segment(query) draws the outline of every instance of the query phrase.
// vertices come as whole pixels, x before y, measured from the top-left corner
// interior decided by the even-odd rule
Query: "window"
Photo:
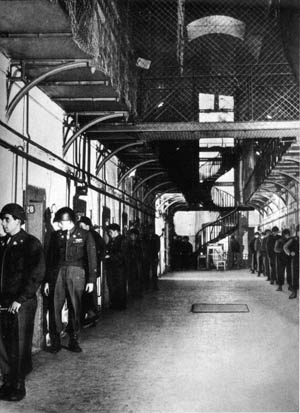
[[[234,122],[234,101],[233,96],[229,96],[216,94],[199,93],[199,122]]]

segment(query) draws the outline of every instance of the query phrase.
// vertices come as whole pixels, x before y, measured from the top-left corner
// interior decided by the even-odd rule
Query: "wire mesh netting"
[[[109,1],[105,0],[63,0],[71,20],[71,26],[74,40],[83,51],[90,55],[94,65],[106,74],[119,95],[121,102],[125,103],[133,113],[135,113],[136,95],[136,72],[134,62],[134,54],[130,44],[128,32],[128,8],[129,0],[118,1],[114,0]]]
[[[230,96],[234,98],[234,121],[269,120],[296,120],[300,118],[299,101],[299,88],[285,55],[281,34],[279,11],[270,7],[270,2],[262,0],[239,1],[235,0],[218,1],[168,0],[146,2],[141,0],[133,3],[131,10],[133,25],[134,46],[138,55],[151,61],[150,69],[141,71],[138,106],[139,116],[146,121],[182,121],[199,120],[199,93],[205,93],[214,96]],[[214,107],[214,112],[220,108]]]

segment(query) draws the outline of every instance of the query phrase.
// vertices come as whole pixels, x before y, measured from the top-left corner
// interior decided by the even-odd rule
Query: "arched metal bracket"
[[[273,193],[271,194],[276,195],[286,206],[286,202],[285,200],[282,196],[275,192],[270,189],[264,188],[261,190],[269,193]]]
[[[280,171],[280,174],[289,178],[292,180],[296,181],[299,185],[300,183],[299,179],[298,179],[295,177],[294,176],[282,171]]]
[[[118,148],[107,155],[102,161],[98,162],[97,161],[96,170],[96,174],[98,175],[103,166],[112,158],[118,154],[120,152],[128,148],[136,146],[140,146],[144,145],[144,142],[142,141],[137,141],[139,142],[135,142],[124,145]]]
[[[267,215],[267,211],[264,208],[259,205],[258,206],[255,202],[251,202],[246,204],[252,206],[260,213],[258,214],[262,215],[264,214],[260,211],[263,210]]]
[[[14,97],[11,102],[7,105],[6,116],[7,121],[9,120],[14,110],[18,104],[26,95],[32,88],[36,86],[44,80],[49,77],[65,71],[71,70],[82,67],[86,67],[91,64],[89,60],[85,60],[87,61],[74,62],[63,64],[54,68],[47,72],[39,76],[26,85],[22,88],[20,90]]]
[[[188,205],[187,202],[180,199],[175,199],[175,200],[166,206],[167,207],[163,210],[163,214],[164,213],[172,206],[177,203],[182,205],[186,205],[186,206]]]
[[[282,184],[278,182],[275,182],[271,180],[265,180],[265,183],[269,183],[282,188],[288,192],[293,198],[297,203],[299,199],[298,198],[289,188]]]
[[[147,177],[141,181],[135,186],[133,190],[133,194],[137,192],[140,187],[147,182],[155,177],[157,177],[165,174],[165,172],[160,172],[153,174]]]
[[[264,206],[264,208],[269,208],[269,209],[271,212],[272,215],[274,211],[273,210],[269,204],[267,206],[266,202],[270,200],[268,198],[263,196],[260,194],[255,194],[259,196],[255,196],[254,195],[253,200],[258,203],[262,203]],[[271,201],[271,203],[275,203],[273,202]]]
[[[284,161],[294,162],[300,164],[300,160],[295,158],[284,158]]]
[[[86,124],[77,131],[69,138],[67,142],[64,143],[63,152],[64,157],[67,153],[72,144],[76,141],[78,137],[91,127],[106,120],[116,118],[123,116],[128,116],[128,112],[116,112],[109,114],[100,116]]]
[[[171,181],[166,181],[162,182],[150,189],[144,196],[142,202],[146,202],[145,201],[151,193],[155,191],[157,189],[165,185],[171,184],[175,184]]]
[[[151,159],[139,163],[134,166],[124,173],[120,179],[119,184],[118,182],[118,187],[122,186],[121,185],[130,174],[135,170],[141,166],[143,166],[147,164],[153,163],[157,161],[156,159]]]
[[[168,205],[164,211],[165,214],[169,208],[175,204],[177,204],[183,206],[188,206],[188,204],[184,201],[175,200],[175,201]]]
[[[171,201],[171,202],[175,200],[184,199],[183,195],[181,194],[175,194],[177,195],[173,195],[163,200],[158,207],[158,209],[162,209],[163,207],[166,203]]]
[[[268,209],[272,212],[270,213],[273,214],[273,209],[269,206],[271,205],[266,205],[264,200],[263,199],[255,198],[253,200],[256,204],[261,205],[261,204],[264,206],[260,207],[265,211],[266,215],[268,213],[266,208],[270,208]]]

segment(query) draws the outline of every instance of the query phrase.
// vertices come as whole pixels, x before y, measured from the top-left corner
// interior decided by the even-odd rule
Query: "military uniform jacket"
[[[1,272],[0,299],[0,304],[16,301],[22,304],[27,300],[34,297],[45,275],[45,262],[43,249],[40,240],[22,230],[12,237],[9,242],[9,235],[0,239],[0,268]]]
[[[125,264],[125,242],[124,238],[120,235],[113,239],[110,239],[109,243],[106,246],[106,253],[110,257],[106,259],[106,263],[108,267],[109,268],[115,268],[119,267],[122,268]]]
[[[45,282],[54,283],[60,267],[65,266],[73,266],[83,268],[86,272],[87,282],[92,283],[96,282],[97,272],[97,258],[96,245],[93,237],[91,233],[76,226],[70,231],[68,238],[68,231],[59,230],[52,233],[48,250],[47,259],[47,266]]]

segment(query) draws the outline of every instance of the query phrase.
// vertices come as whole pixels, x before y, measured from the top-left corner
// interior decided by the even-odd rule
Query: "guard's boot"
[[[25,397],[26,393],[25,387],[25,383],[23,379],[20,379],[16,381],[12,387],[10,393],[5,400],[15,402],[17,402],[21,400]]]
[[[279,287],[275,290],[278,291],[282,291],[282,286],[277,286]]]
[[[70,339],[68,347],[69,351],[75,352],[77,353],[82,352],[82,350],[78,343],[78,337],[75,335],[74,335],[70,337]]]
[[[297,290],[294,290],[290,296],[289,295],[289,299],[293,299],[297,298]]]
[[[8,374],[4,374],[3,377],[3,383],[1,387],[0,388],[0,399],[4,399],[4,400],[8,397],[12,390],[12,385]]]
[[[60,335],[58,334],[54,335],[51,335],[50,340],[51,338],[51,345],[45,349],[46,351],[54,354],[58,353],[61,349],[61,346]]]

